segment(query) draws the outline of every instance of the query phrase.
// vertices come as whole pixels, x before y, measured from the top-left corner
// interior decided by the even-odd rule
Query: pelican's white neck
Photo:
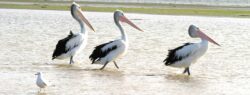
[[[80,24],[80,33],[86,34],[84,33],[86,32],[84,22],[76,15],[73,16],[76,21]]]
[[[81,13],[81,9],[78,8],[76,4],[76,3],[73,2],[72,6],[71,7],[71,14],[74,19],[80,24],[80,29],[81,27],[80,33],[81,33],[85,34],[86,30],[85,32],[85,28],[83,20],[82,21],[80,17],[77,13],[77,11],[80,11]]]
[[[87,34],[87,31],[85,30],[85,26],[83,21],[75,19],[79,22],[81,31],[80,33]]]
[[[204,39],[201,39],[201,43],[200,41],[201,45],[208,46],[208,40]]]
[[[121,33],[121,39],[125,41],[126,43],[128,39],[127,40],[127,35],[123,28],[122,27],[119,21],[115,21],[117,26],[118,26],[119,29]]]

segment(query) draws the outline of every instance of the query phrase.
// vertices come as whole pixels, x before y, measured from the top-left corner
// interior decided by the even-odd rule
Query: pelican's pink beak
[[[203,39],[208,40],[208,41],[217,45],[220,46],[220,44],[219,44],[209,37],[204,33],[202,31],[198,30],[197,33],[198,36]]]
[[[120,21],[122,22],[126,22],[127,23],[136,29],[142,32],[144,31],[138,27],[128,19],[124,16],[120,16]]]
[[[80,8],[78,11],[77,9],[77,14],[81,19],[81,20],[85,22],[88,27],[95,32],[94,28],[92,26],[89,22],[84,16]]]

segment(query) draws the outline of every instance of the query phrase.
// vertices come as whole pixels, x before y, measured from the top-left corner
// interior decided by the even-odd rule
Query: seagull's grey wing
[[[43,81],[43,85],[47,86],[48,85],[44,82]]]

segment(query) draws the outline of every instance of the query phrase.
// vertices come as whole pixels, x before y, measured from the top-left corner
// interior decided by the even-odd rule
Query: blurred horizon
[[[138,13],[155,14],[176,15],[192,15],[213,16],[220,16],[241,17],[250,17],[250,0],[233,0],[235,1],[229,0],[0,0],[0,8],[24,9],[31,9],[52,10],[68,10],[69,6],[72,2],[73,1],[77,2],[80,6],[84,6],[85,11],[111,12],[112,12],[118,8],[127,11],[125,12]]]
[[[151,4],[185,4],[198,5],[215,6],[237,6],[246,7],[250,7],[250,0],[0,0],[0,2],[2,1],[19,2],[51,2],[49,1],[56,2],[67,2],[71,1],[80,2],[102,2],[106,3],[110,2],[115,3],[134,3]]]
[[[94,2],[108,2],[125,3],[146,3],[163,4],[191,4],[204,5],[221,6],[250,6],[250,0],[44,0],[47,1],[74,1],[78,2],[76,1]]]

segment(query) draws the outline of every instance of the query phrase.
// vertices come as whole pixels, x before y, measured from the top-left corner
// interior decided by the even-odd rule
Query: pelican
[[[55,59],[62,59],[69,58],[70,56],[70,60],[69,64],[74,63],[73,58],[74,56],[80,49],[85,47],[87,43],[88,33],[87,29],[86,31],[84,23],[91,29],[94,31],[95,31],[92,26],[89,22],[84,16],[79,5],[74,2],[73,2],[71,6],[71,14],[74,19],[79,22],[81,30],[79,33],[72,33],[72,31],[70,31],[70,33],[66,38],[59,40],[57,44],[53,54],[52,56],[52,60]]]
[[[169,66],[181,68],[185,68],[185,71],[184,69],[183,74],[188,73],[188,75],[190,75],[190,71],[189,68],[191,64],[191,63],[195,63],[197,59],[198,59],[203,55],[204,55],[207,50],[208,46],[208,41],[216,45],[220,46],[219,44],[205,34],[197,27],[193,25],[190,25],[188,31],[190,37],[195,38],[200,38],[201,40],[201,42],[199,43],[185,43],[185,44],[174,49],[170,50],[169,51],[167,58],[164,61],[166,66]]]
[[[130,25],[136,29],[143,32],[143,30],[138,27],[134,24],[128,19],[127,19],[122,11],[118,10],[117,9],[114,13],[114,21],[117,26],[119,29],[121,33],[121,38],[116,40],[105,43],[95,47],[95,48],[90,56],[89,57],[91,61],[92,59],[92,64],[104,64],[103,67],[100,68],[101,70],[105,68],[105,67],[109,62],[113,62],[118,69],[119,69],[118,65],[116,63],[116,59],[126,54],[126,52],[128,48],[128,40],[126,32],[125,32],[120,23],[120,22],[124,22]]]

